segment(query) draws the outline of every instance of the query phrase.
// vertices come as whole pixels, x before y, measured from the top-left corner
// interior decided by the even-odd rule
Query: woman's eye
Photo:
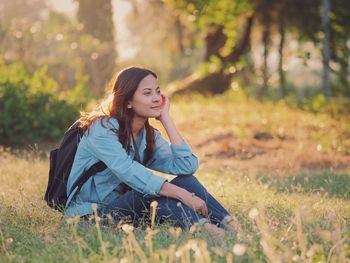
[[[145,95],[150,95],[151,93],[150,92],[146,92],[146,93],[143,94]]]

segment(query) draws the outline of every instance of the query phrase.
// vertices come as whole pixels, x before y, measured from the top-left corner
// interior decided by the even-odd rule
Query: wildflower
[[[66,221],[68,225],[70,225],[74,223],[74,221],[72,217],[71,217],[66,220]]]
[[[337,217],[336,213],[333,211],[329,211],[326,215],[326,217],[329,221],[334,222],[336,221]]]
[[[235,244],[233,248],[233,252],[236,256],[240,256],[244,255],[244,254],[246,251],[246,246],[242,244]]]
[[[316,150],[320,152],[321,150],[322,152],[322,146],[323,145],[319,144],[316,146]]]
[[[312,248],[308,250],[306,254],[307,257],[310,258],[315,254],[315,252],[313,248]]]
[[[156,213],[156,209],[158,205],[158,202],[156,201],[152,201],[150,205],[150,206],[152,210],[151,224],[152,228],[153,228],[155,221]]]
[[[198,245],[196,240],[191,239],[189,240],[188,241],[185,247],[188,249],[191,249],[196,252],[197,251],[199,251]]]
[[[176,255],[174,256],[178,258],[182,256],[183,252],[181,250],[177,250],[175,254]]]
[[[176,238],[178,238],[182,232],[182,230],[183,229],[179,228],[170,227],[169,230],[168,230],[170,234]]]
[[[214,247],[211,249],[216,255],[223,257],[225,256],[225,253],[223,249],[222,248]]]
[[[300,255],[294,255],[292,259],[294,262],[298,262],[300,257],[298,256]]]
[[[325,241],[329,241],[327,242],[331,241],[332,235],[330,231],[323,230],[325,231],[320,231],[319,234],[321,238]]]
[[[190,227],[189,232],[190,234],[194,234],[196,232],[197,228],[197,224],[194,224]]]
[[[133,232],[134,228],[132,225],[127,224],[123,224],[122,226],[122,230],[127,234],[129,234]]]
[[[12,239],[11,237],[6,240],[7,245],[9,245],[13,243],[13,237]]]
[[[249,217],[252,219],[256,218],[258,216],[259,212],[257,208],[252,208],[249,213]]]
[[[73,216],[75,217],[71,217],[66,220],[67,224],[71,225],[79,222],[80,220],[80,216]]]

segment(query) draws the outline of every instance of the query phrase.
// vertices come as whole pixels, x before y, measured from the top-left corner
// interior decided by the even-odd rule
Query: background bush
[[[81,82],[68,93],[58,93],[58,83],[46,76],[46,69],[43,68],[31,74],[20,64],[14,64],[6,65],[1,62],[0,69],[0,144],[11,145],[42,141],[51,141],[60,139],[68,126],[78,118],[79,114],[79,108],[84,106],[85,102],[88,98],[86,88]]]

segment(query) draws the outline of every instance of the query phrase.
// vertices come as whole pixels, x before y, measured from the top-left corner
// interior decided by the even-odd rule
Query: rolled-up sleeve
[[[118,125],[117,122],[111,119],[108,121],[103,119],[105,127],[103,127],[99,121],[95,121],[91,127],[88,136],[86,136],[86,141],[92,154],[98,159],[104,162],[106,165],[112,172],[117,177],[132,188],[141,193],[149,195],[159,196],[159,192],[161,187],[166,180],[167,179],[156,175],[134,160],[130,157],[119,141],[116,133],[111,130],[116,129]]]
[[[191,149],[187,142],[185,141],[178,145],[171,144],[162,137],[159,132],[156,132],[156,145],[153,156],[146,166],[152,169],[165,173],[177,175],[183,175],[194,174],[198,168],[199,162],[197,157],[193,154]]]

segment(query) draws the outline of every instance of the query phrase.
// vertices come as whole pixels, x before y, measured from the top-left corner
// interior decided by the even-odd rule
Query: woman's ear
[[[131,102],[133,101],[129,100],[127,102],[127,109],[131,109],[132,107],[132,103]]]

